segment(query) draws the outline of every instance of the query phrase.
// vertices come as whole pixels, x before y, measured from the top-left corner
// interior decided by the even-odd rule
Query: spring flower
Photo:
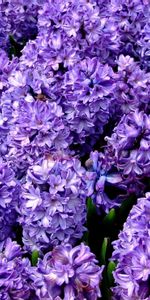
[[[0,297],[2,300],[6,299],[7,300],[14,300],[18,299],[29,300],[31,299],[38,300],[38,298],[35,294],[34,290],[31,285],[31,281],[32,282],[29,278],[30,270],[31,267],[30,262],[27,258],[22,258],[22,252],[20,247],[16,242],[12,242],[11,239],[7,239],[1,250],[0,255]]]
[[[78,160],[60,152],[50,156],[50,155],[40,160],[35,164],[32,165],[28,170],[25,183],[22,187],[22,191],[20,199],[20,214],[19,221],[23,228],[23,240],[25,247],[31,250],[52,247],[52,245],[56,245],[63,241],[74,243],[77,239],[81,238],[84,230],[85,230],[84,225],[86,217],[86,187],[84,179],[85,172]]]
[[[139,198],[137,204],[133,206],[125,224],[122,231],[120,232],[118,240],[112,243],[114,248],[113,257],[118,263],[116,269],[114,273],[114,277],[116,285],[113,289],[114,293],[114,299],[138,299],[145,300],[149,299],[150,292],[149,288],[150,272],[150,253],[149,249],[150,245],[149,220],[150,208],[150,193],[146,193],[145,198]]]
[[[95,258],[94,254],[90,252],[90,248],[82,243],[82,244],[73,248],[70,244],[66,244],[55,247],[52,251],[47,253],[44,258],[39,260],[38,265],[36,271],[33,275],[32,278],[37,289],[37,295],[42,299],[61,299],[69,300],[82,299],[90,299],[95,300],[101,296],[99,285],[101,278],[103,267],[99,267]]]

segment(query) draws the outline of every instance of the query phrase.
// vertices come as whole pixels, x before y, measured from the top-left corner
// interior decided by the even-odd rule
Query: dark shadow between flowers
[[[109,289],[113,286],[112,270],[108,273],[108,269],[110,265],[109,263],[111,258],[113,249],[111,243],[118,238],[118,235],[123,226],[132,207],[136,202],[136,198],[134,194],[126,200],[121,204],[120,208],[112,209],[107,215],[103,212],[99,213],[95,206],[90,198],[87,199],[87,224],[86,224],[88,231],[84,236],[83,239],[84,242],[87,243],[91,250],[96,256],[97,260],[99,261],[100,265],[105,265],[105,268],[103,272],[103,279],[101,283],[102,298],[99,299],[106,300],[111,299],[111,290]],[[113,193],[113,191],[110,192]]]

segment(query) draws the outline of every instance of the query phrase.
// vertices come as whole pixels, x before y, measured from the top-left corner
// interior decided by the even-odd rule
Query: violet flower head
[[[111,161],[109,161],[109,157],[104,155],[105,154],[95,151],[90,153],[90,157],[86,162],[87,171],[86,174],[86,180],[87,186],[88,196],[91,197],[94,203],[97,207],[99,212],[103,212],[104,211],[108,213],[111,208],[119,206],[121,203],[126,197],[126,185],[124,184],[122,176],[114,166],[114,163]]]
[[[19,299],[26,300],[38,300],[38,298],[35,294],[31,284],[32,282],[29,277],[31,268],[30,261],[26,258],[22,258],[22,252],[20,247],[16,242],[12,242],[11,239],[7,239],[1,250],[0,255],[0,299],[3,300],[15,300]]]
[[[150,157],[149,153],[150,141],[150,117],[142,111],[137,111],[136,111],[123,116],[120,122],[115,128],[113,133],[111,137],[105,137],[108,143],[106,148],[106,152],[109,157],[114,161],[117,169],[124,177],[128,181],[128,185],[132,181],[134,192],[138,195],[140,195],[140,184],[144,188],[143,179],[149,177],[150,167]]]
[[[149,222],[150,216],[150,193],[146,193],[145,198],[139,198],[137,204],[133,206],[125,224],[122,231],[120,232],[118,240],[113,242],[114,250],[112,258],[118,262],[116,269],[114,272],[114,277],[116,285],[113,289],[114,295],[114,299],[124,300],[131,299],[135,299],[148,300],[150,297],[150,230],[150,226]]]
[[[24,1],[20,0],[16,1],[9,1],[5,0],[0,2],[0,16],[1,20],[0,27],[0,47],[2,47],[9,55],[13,54],[11,52],[12,48],[10,47],[14,46],[14,42],[23,49],[24,44],[30,39],[34,39],[36,37],[38,30],[37,25],[37,21],[38,11],[40,6],[40,2],[34,1]]]
[[[31,166],[28,170],[25,183],[22,187],[22,191],[20,201],[20,214],[19,221],[23,228],[23,240],[25,247],[30,250],[47,248],[51,248],[53,244],[56,245],[63,241],[74,243],[76,240],[81,238],[84,230],[85,230],[84,225],[86,218],[86,187],[84,179],[85,172],[80,163],[76,158],[72,158],[68,155],[60,152],[53,155],[49,155]]]
[[[89,299],[95,300],[101,296],[99,286],[103,269],[104,268],[97,265],[97,261],[94,254],[90,252],[90,248],[82,243],[82,244],[73,248],[70,244],[63,244],[55,247],[52,252],[48,252],[44,257],[43,260],[39,260],[36,272],[33,274],[32,279],[34,279],[34,285],[36,286],[37,294],[41,300],[56,299],[63,300],[61,299],[70,300],[80,300]]]
[[[80,139],[80,144],[85,144],[86,138],[91,137],[91,144],[96,141],[99,135],[103,133],[103,127],[108,123],[109,117],[110,96],[113,95],[114,85],[114,74],[111,68],[107,65],[102,65],[97,58],[89,59],[91,58],[85,58],[77,64],[65,74],[63,86],[63,96],[61,102],[62,107],[66,117],[73,139],[73,140],[76,145]]]
[[[14,118],[14,121],[16,125],[15,130],[16,128],[16,140],[19,135],[21,136],[21,145],[23,146],[34,141],[35,145],[37,139],[37,146],[42,146],[46,144],[50,147],[54,146],[57,149],[66,148],[68,144],[64,141],[66,140],[60,137],[65,136],[65,133],[62,131],[66,129],[62,122],[61,118],[63,114],[61,107],[54,103],[45,103],[47,102],[37,100],[31,103],[25,102],[21,103],[19,108],[15,110],[13,114]],[[63,146],[62,144],[62,140],[64,140]],[[14,141],[15,139],[15,133],[14,135]],[[23,139],[24,135],[26,137]]]
[[[18,165],[18,169],[23,167],[25,168],[33,163],[36,159],[44,155],[44,153],[53,149],[59,150],[67,148],[71,141],[69,129],[63,120],[63,115],[62,108],[54,102],[49,102],[45,100],[35,100],[31,97],[32,101],[30,102],[24,100],[19,103],[14,103],[14,108],[12,112],[12,124],[7,138],[9,142],[10,146],[10,150],[8,155],[8,159]],[[22,162],[22,166],[19,166],[19,160],[21,164]]]
[[[150,14],[149,1],[145,0],[132,1],[126,0],[125,1],[121,0],[111,0],[110,10],[112,13],[112,17],[118,25],[117,30],[119,37],[120,43],[119,47],[120,53],[134,57],[139,61],[142,67],[144,66],[147,69],[149,69],[149,61],[148,57],[149,51],[149,41],[148,37],[149,31],[149,18]]]
[[[144,110],[145,112],[149,112],[149,107],[150,85],[150,73],[140,68],[139,63],[135,61],[132,56],[126,55],[121,54],[116,61],[117,64],[116,83],[114,91],[114,96],[111,102],[111,107],[112,118],[118,121],[124,115],[122,114],[127,114],[136,110],[137,109]]]
[[[119,38],[116,21],[111,17],[112,14],[109,9],[109,3],[106,1],[102,3],[92,0],[93,1],[79,0],[80,1],[71,0],[70,2],[57,0],[55,1],[47,1],[39,12],[38,24],[39,32],[39,36],[41,36],[45,33],[51,38],[50,47],[53,59],[53,67],[57,67],[60,61],[67,65],[73,65],[75,61],[84,56],[94,57],[99,56],[102,61],[106,61],[110,54],[116,53],[119,48]],[[70,56],[74,53],[73,57]],[[110,14],[107,14],[109,10]],[[68,54],[66,58],[66,54]]]

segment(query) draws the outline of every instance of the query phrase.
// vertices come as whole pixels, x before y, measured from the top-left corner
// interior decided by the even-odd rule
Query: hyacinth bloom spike
[[[119,206],[126,196],[125,197],[126,186],[121,173],[114,169],[114,162],[111,161],[107,155],[106,156],[102,153],[97,151],[94,151],[90,153],[90,157],[86,162],[87,171],[86,176],[86,180],[87,186],[88,196],[90,196],[100,212],[104,211],[108,213],[111,208]],[[114,196],[108,194],[107,189],[106,190],[107,186],[109,192],[109,188],[114,188],[118,189],[118,195],[114,194]]]
[[[20,246],[15,242],[10,239],[7,239],[4,244],[1,250],[0,255],[0,299],[14,300],[19,299],[24,300],[28,300],[32,299],[35,300],[39,300],[39,298],[35,295],[35,291],[32,285],[32,280],[30,279],[31,267],[30,262],[28,258],[22,258],[23,253]]]
[[[36,165],[29,167],[27,174],[25,183],[22,187],[22,192],[20,196],[19,218],[18,221],[23,227],[23,241],[27,250],[40,250],[44,248],[48,248],[58,244],[65,240],[74,243],[77,239],[81,238],[85,229],[84,225],[86,220],[86,195],[85,172],[78,160],[67,155],[62,152],[59,152],[48,156],[39,161]]]
[[[113,289],[114,293],[114,299],[138,299],[145,300],[149,299],[150,291],[150,233],[149,228],[150,206],[150,193],[146,193],[145,198],[138,199],[137,204],[133,206],[125,224],[122,230],[119,235],[119,239],[113,242],[114,251],[112,258],[118,262],[117,266],[114,272],[114,277],[116,285]]]
[[[84,299],[91,299],[95,300],[101,296],[99,285],[101,279],[103,268],[97,265],[97,260],[95,259],[95,255],[91,253],[89,247],[82,244],[73,248],[70,244],[64,244],[57,246],[50,252],[46,254],[42,260],[40,258],[36,269],[32,276],[32,280],[34,281],[34,285],[37,289],[37,295],[42,299],[63,299],[67,300]],[[64,297],[61,296],[63,293]]]

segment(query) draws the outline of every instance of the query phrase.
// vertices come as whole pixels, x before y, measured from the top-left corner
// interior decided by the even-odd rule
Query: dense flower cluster
[[[110,161],[109,162],[109,158],[102,153],[95,151],[96,152],[91,152],[90,157],[86,162],[86,165],[88,169],[88,171],[86,174],[86,179],[88,195],[89,197],[90,195],[93,201],[99,209],[100,211],[104,211],[103,210],[107,212],[112,208],[119,205],[127,196],[126,193],[126,186],[122,176],[121,175],[118,171],[118,170],[114,168],[114,164]],[[114,187],[117,191],[117,193],[112,193]],[[109,192],[110,189],[110,194]]]
[[[113,242],[114,250],[113,255],[113,259],[117,260],[118,262],[116,270],[114,273],[115,283],[116,281],[117,286],[113,289],[116,296],[117,297],[113,299],[139,299],[143,300],[149,299],[150,291],[150,234],[149,230],[150,210],[150,193],[146,193],[145,198],[140,198],[137,203],[132,209],[124,226],[123,231],[120,232],[118,240]]]
[[[27,167],[35,162],[35,160],[42,156],[47,152],[51,150],[56,150],[66,149],[70,142],[69,131],[66,124],[62,120],[63,113],[61,107],[54,102],[42,101],[33,99],[30,103],[24,100],[20,101],[14,105],[12,113],[13,119],[11,127],[7,136],[8,145],[11,145],[9,151],[9,160],[14,163],[20,169],[26,169]]]
[[[36,7],[38,18],[36,25],[38,29],[37,38],[32,41],[31,38],[24,48],[19,63],[10,77],[9,82],[10,88],[6,94],[2,99],[2,108],[7,98],[11,98],[11,105],[19,96],[20,100],[24,94],[26,101],[32,102],[31,98],[34,96],[56,102],[62,107],[62,122],[67,125],[69,130],[69,146],[72,142],[75,144],[85,144],[84,151],[88,151],[100,136],[111,117],[115,118],[123,114],[140,107],[147,109],[149,107],[147,98],[149,94],[149,85],[150,75],[143,70],[138,62],[134,60],[135,56],[128,56],[123,49],[124,44],[122,36],[123,32],[119,29],[118,19],[121,15],[121,9],[126,10],[127,3],[119,9],[120,13],[116,13],[117,1],[97,1],[99,2],[82,0],[78,1],[55,1],[45,1],[41,7],[37,1],[31,2],[28,8],[31,12],[32,5]],[[147,19],[142,20],[144,28]],[[141,5],[137,5],[139,12]],[[148,5],[144,4],[146,11]]]
[[[110,96],[113,92],[114,84],[114,75],[112,69],[107,65],[100,64],[99,60],[95,58],[91,59],[87,58],[82,60],[79,64],[77,64],[70,70],[66,72],[63,85],[63,97],[61,101],[63,109],[66,115],[67,122],[73,136],[74,137],[73,142],[77,144],[80,139],[81,143],[85,143],[85,138],[89,136],[96,140],[99,135],[102,134],[104,125],[108,123],[109,117]],[[91,138],[91,143],[95,142]]]
[[[104,153],[98,152],[91,152],[90,157],[86,163],[88,169],[87,178],[87,183],[88,195],[91,196],[97,206],[106,211],[115,206],[118,205],[130,195],[134,194],[138,197],[144,194],[147,188],[147,184],[146,179],[148,179],[150,174],[150,157],[149,153],[150,145],[150,117],[142,111],[135,110],[135,112],[131,112],[123,116],[120,121],[114,129],[111,137],[106,136],[105,139],[107,143],[105,147]]]
[[[5,300],[89,300],[97,300],[101,295],[107,298],[111,286],[106,287],[107,297],[104,286],[110,278],[108,256],[111,256],[111,249],[107,249],[110,240],[115,240],[124,221],[116,219],[123,212],[125,216],[129,215],[118,240],[113,243],[114,248],[113,259],[119,262],[114,273],[116,287],[113,288],[113,299],[150,299],[149,236],[150,143],[150,0],[0,0],[0,251],[0,299]],[[101,263],[106,263],[101,292],[99,287],[102,277],[103,267],[99,267],[95,258],[83,241],[89,245],[94,253],[98,256],[102,247]],[[139,198],[138,203],[128,212],[126,204]],[[33,266],[34,254],[38,252],[40,257],[37,266]],[[93,218],[97,227],[97,234],[90,229]],[[114,234],[109,231],[107,223],[109,218],[108,224],[114,224]],[[17,243],[22,244],[22,251]]]
[[[32,282],[29,278],[30,274],[30,269],[31,267],[29,259],[25,258],[22,258],[22,252],[20,247],[16,242],[12,242],[11,239],[7,239],[2,249],[1,248],[0,259],[0,299],[5,300],[15,300],[19,299],[28,300],[32,299],[34,300],[38,300],[38,297],[36,297],[35,292],[32,286]]]
[[[111,102],[111,106],[110,111],[113,117],[118,122],[120,117],[124,114],[128,114],[128,113],[137,109],[144,109],[144,111],[149,113],[149,107],[150,85],[150,73],[145,71],[144,69],[141,69],[139,65],[132,56],[120,54],[118,58],[116,62],[117,62],[117,79],[114,91],[114,97]]]
[[[95,300],[101,295],[99,287],[99,283],[102,275],[103,267],[100,268],[97,264],[95,257],[90,251],[89,247],[82,244],[73,248],[70,244],[56,246],[53,251],[46,254],[42,260],[39,260],[38,265],[35,272],[32,276],[37,292],[36,292],[40,299],[49,300],[47,299],[55,300],[60,299],[58,300],[66,299],[64,300],[78,299],[76,300],[85,299],[89,299]]]
[[[127,176],[131,176],[135,177],[143,174],[143,176],[149,175],[149,158],[150,136],[150,117],[142,111],[135,111],[124,116],[116,127],[111,137],[106,137],[108,143],[108,147],[109,157],[111,156],[113,158],[118,169],[123,171],[123,174]]]
[[[13,58],[13,59],[11,62],[9,59],[6,52],[2,49],[0,47],[0,96],[2,93],[2,91],[6,90],[6,89],[8,86],[8,77],[11,72],[15,66],[18,61],[18,59],[17,58]]]
[[[44,248],[49,248],[63,241],[74,243],[77,239],[81,238],[84,230],[84,226],[86,218],[86,207],[85,202],[86,198],[86,194],[84,178],[84,170],[78,160],[62,153],[55,154],[52,156],[48,156],[30,167],[29,168],[27,173],[26,180],[22,187],[22,192],[20,198],[20,216],[19,221],[23,227],[23,242],[29,250]]]
[[[36,37],[38,30],[37,25],[37,21],[38,11],[43,1],[34,0],[30,1],[23,0],[11,1],[7,0],[4,0],[0,1],[0,20],[1,18],[0,25],[0,48],[3,48],[8,54],[8,55],[12,54],[10,50],[15,50],[15,48],[11,49],[11,42],[13,47],[15,46],[15,43],[18,43],[23,47],[26,42],[30,39],[32,39]],[[16,54],[15,51],[14,54]]]
[[[111,0],[112,5],[110,7],[114,19],[118,25],[117,30],[119,37],[120,45],[119,50],[124,54],[128,54],[132,57],[135,57],[140,62],[141,66],[143,66],[147,69],[149,69],[149,39],[148,37],[150,28],[149,27],[149,15],[150,13],[149,0]]]

